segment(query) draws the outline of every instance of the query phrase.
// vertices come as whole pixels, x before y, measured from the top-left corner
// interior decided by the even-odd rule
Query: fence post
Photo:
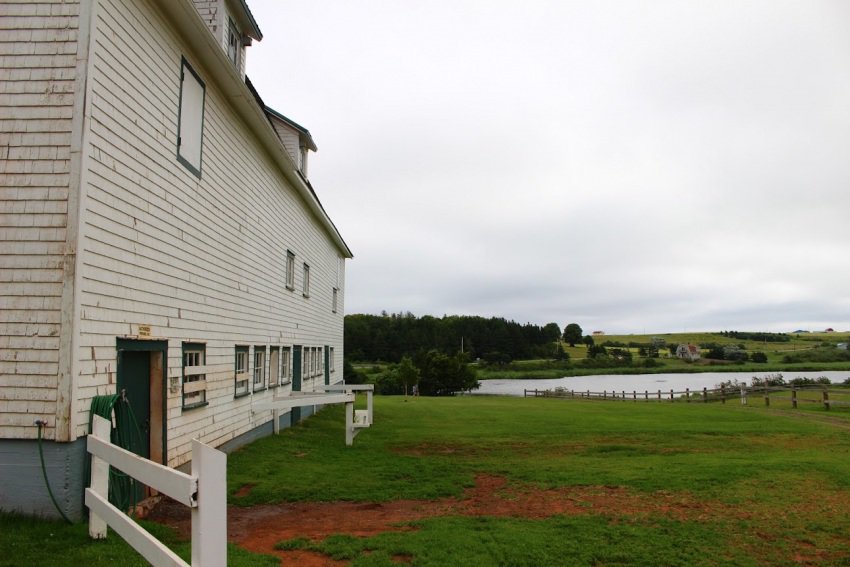
[[[227,507],[226,484],[227,454],[207,446],[195,439],[192,442],[192,473],[198,480],[197,506],[191,509],[192,541],[192,565],[202,565],[206,567],[227,566]]]
[[[708,402],[707,392],[707,388],[705,386],[703,389],[703,402],[706,403]]]
[[[108,462],[93,455],[91,457],[91,477],[90,488],[105,500],[108,499],[109,473],[109,466]],[[104,441],[110,442],[111,430],[111,422],[101,416],[95,415],[92,422],[92,435]],[[107,525],[106,521],[90,511],[89,524],[89,534],[92,539],[103,539],[107,537]]]
[[[672,402],[674,399],[674,392],[672,388],[670,391],[670,401]]]
[[[636,401],[636,391],[633,391],[633,401],[637,402]]]
[[[741,405],[747,405],[747,395],[746,386],[743,384],[741,384]]]
[[[825,407],[826,411],[830,409],[829,398],[829,394],[828,392],[825,388],[822,392],[823,399],[823,403]]]
[[[659,388],[658,393],[658,400],[660,403],[661,399],[661,391]]]
[[[354,402],[345,402],[345,440],[346,446],[353,446],[354,430]]]
[[[690,393],[689,388],[686,388],[686,392],[685,390],[686,396],[686,402],[689,403],[690,403]]]
[[[791,393],[791,397],[792,409],[797,409],[797,392],[796,388],[792,388]]]
[[[645,401],[648,401],[648,390],[645,390]]]
[[[769,390],[767,386],[765,385],[764,390],[764,394],[765,406],[769,408],[770,403]]]
[[[724,404],[725,404],[726,399],[725,398],[725,386],[721,385],[721,403]]]

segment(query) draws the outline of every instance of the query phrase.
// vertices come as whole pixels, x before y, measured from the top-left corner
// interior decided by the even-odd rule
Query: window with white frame
[[[303,272],[302,293],[304,298],[309,298],[310,294],[310,266],[304,262],[303,267]]]
[[[178,161],[188,168],[197,177],[201,177],[203,127],[205,96],[205,84],[187,61],[183,57],[180,78],[180,97],[178,113],[177,154]]]
[[[205,344],[184,342],[182,346],[183,356],[183,376],[182,405],[183,409],[190,409],[207,405],[206,396],[206,376],[203,369],[205,365]]]
[[[281,384],[289,384],[291,381],[291,347],[283,347],[281,351]]]
[[[265,346],[255,346],[254,351],[253,383],[253,391],[259,391],[265,389],[266,385],[265,383],[266,373],[265,363],[266,359],[266,350]]]
[[[277,387],[280,383],[280,347],[276,346],[271,346],[269,350],[269,387]]]
[[[242,48],[241,41],[241,33],[232,20],[233,19],[228,18],[228,57],[238,70],[240,63],[240,53]]]
[[[235,348],[235,371],[234,395],[237,397],[247,395],[249,391],[248,358],[249,354],[249,347],[238,345]]]
[[[286,261],[285,284],[287,289],[291,290],[295,289],[294,277],[295,255],[293,252],[288,250],[287,252]]]
[[[332,374],[335,370],[334,348],[334,347],[329,347],[329,356],[328,354],[329,362],[329,370]]]

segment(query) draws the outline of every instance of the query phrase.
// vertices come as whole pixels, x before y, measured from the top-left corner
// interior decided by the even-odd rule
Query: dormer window
[[[237,69],[240,67],[240,55],[242,47],[241,33],[234,23],[233,20],[228,18],[228,57]]]

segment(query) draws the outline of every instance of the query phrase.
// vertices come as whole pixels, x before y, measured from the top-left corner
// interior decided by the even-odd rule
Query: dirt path
[[[426,518],[451,515],[505,517],[544,518],[556,515],[616,514],[637,518],[659,515],[679,519],[699,520],[740,514],[719,503],[696,500],[689,495],[659,492],[652,494],[635,493],[625,488],[600,486],[547,489],[510,485],[501,477],[478,475],[475,486],[459,497],[429,501],[401,500],[382,503],[331,502],[323,503],[289,503],[228,509],[228,540],[250,551],[274,554],[287,563],[306,567],[344,565],[320,554],[303,551],[277,551],[273,546],[280,541],[299,537],[320,540],[334,534],[347,534],[355,536],[370,536],[384,532],[409,529],[398,524]],[[185,537],[190,537],[190,520],[188,508],[164,500],[150,515],[149,519],[174,527]]]

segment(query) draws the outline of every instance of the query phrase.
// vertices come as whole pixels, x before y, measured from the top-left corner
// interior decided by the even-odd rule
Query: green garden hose
[[[92,432],[93,415],[98,415],[112,422],[114,426],[111,431],[110,440],[113,444],[133,452],[134,440],[140,443],[142,438],[138,424],[126,398],[117,394],[112,395],[96,396],[92,399],[89,423],[89,432]],[[110,466],[109,501],[118,508],[125,511],[134,509],[137,502],[137,480]],[[87,470],[91,466],[87,460]],[[89,478],[88,470],[85,478]]]
[[[38,446],[41,465],[43,475],[46,487],[47,487],[48,493],[56,509],[65,521],[70,524],[74,524],[66,515],[57,502],[51,488],[48,479],[43,452],[42,441],[42,428],[47,424],[41,420],[37,420],[36,424],[38,428]]]

